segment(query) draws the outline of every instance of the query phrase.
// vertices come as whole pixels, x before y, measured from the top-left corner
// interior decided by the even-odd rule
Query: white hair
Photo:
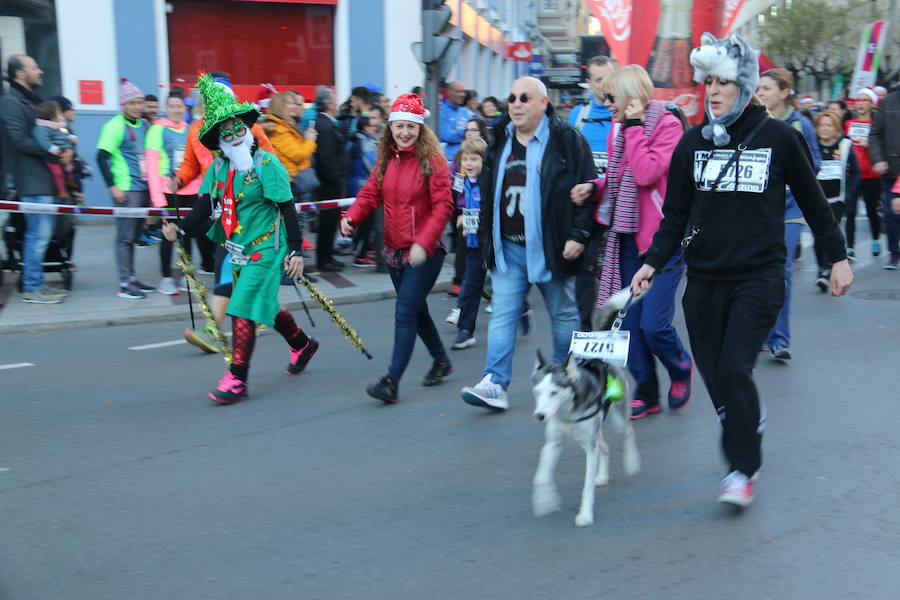
[[[514,81],[514,83],[520,81],[529,81],[534,83],[537,87],[539,96],[542,98],[548,98],[548,93],[547,88],[543,81],[535,77],[531,76],[525,76],[519,78]]]

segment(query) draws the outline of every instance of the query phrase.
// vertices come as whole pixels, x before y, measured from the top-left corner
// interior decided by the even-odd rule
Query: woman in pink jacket
[[[573,201],[580,202],[592,193],[598,194],[597,222],[609,226],[598,293],[598,306],[629,283],[641,265],[662,218],[662,208],[671,156],[684,131],[681,120],[669,111],[665,103],[651,99],[654,86],[642,66],[630,65],[618,69],[604,79],[605,104],[613,116],[614,128],[608,140],[608,165],[606,178],[576,186],[572,192]],[[641,301],[631,306],[621,328],[631,332],[628,366],[638,385],[636,397],[632,404],[632,419],[638,419],[662,411],[654,357],[658,357],[667,370],[671,383],[668,394],[668,404],[671,409],[683,408],[690,399],[693,362],[672,324],[675,309],[674,296],[685,268],[679,252],[654,279],[654,285]]]

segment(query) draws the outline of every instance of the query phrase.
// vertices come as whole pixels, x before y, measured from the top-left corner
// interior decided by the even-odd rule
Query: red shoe
[[[451,285],[447,292],[449,296],[457,296],[459,295],[461,290],[461,286],[456,284],[452,284],[454,285]]]
[[[302,249],[307,250],[312,250],[316,249],[316,245],[304,239],[302,243]]]
[[[209,394],[210,399],[218,404],[228,405],[248,399],[246,382],[240,380],[233,375],[230,370],[225,373],[214,391]]]
[[[635,399],[631,403],[632,412],[631,419],[636,420],[641,419],[647,416],[661,412],[662,408],[659,404],[649,405],[643,401]]]
[[[358,257],[353,260],[353,266],[362,268],[373,267],[377,266],[376,262],[373,258],[369,258],[367,255],[363,257]]]

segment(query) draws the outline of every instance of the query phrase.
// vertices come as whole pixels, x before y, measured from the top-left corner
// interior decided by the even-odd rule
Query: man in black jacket
[[[572,332],[578,328],[580,320],[574,296],[575,276],[579,270],[585,245],[596,225],[593,215],[595,204],[590,201],[578,206],[571,201],[570,192],[574,185],[596,178],[596,172],[589,146],[578,132],[558,118],[549,102],[545,85],[534,77],[524,77],[514,81],[509,99],[509,114],[494,127],[494,140],[485,159],[479,183],[482,192],[480,210],[481,247],[493,281],[493,314],[489,325],[487,353],[483,379],[476,386],[463,388],[462,397],[467,403],[495,410],[506,410],[508,406],[506,390],[510,382],[517,327],[530,285],[535,283],[543,295],[552,325],[555,362],[563,362],[567,356]]]
[[[319,112],[314,126],[318,133],[317,146],[314,156],[316,172],[320,185],[317,194],[319,200],[329,200],[345,197],[346,162],[345,141],[340,132],[336,117],[337,106],[334,93],[328,86],[317,86],[315,100]],[[319,271],[341,271],[345,265],[333,258],[333,249],[340,210],[339,208],[319,210],[319,225],[316,250],[316,264]]]
[[[884,98],[874,116],[869,138],[869,149],[873,170],[885,177],[885,191],[883,203],[885,228],[887,232],[889,259],[883,268],[896,271],[900,265],[900,215],[894,213],[891,206],[891,188],[900,174],[900,91],[895,91]]]
[[[49,204],[54,202],[55,188],[51,174],[45,163],[67,154],[72,155],[72,150],[57,150],[52,154],[45,151],[32,135],[32,130],[35,124],[35,106],[43,101],[34,91],[41,85],[43,72],[31,56],[23,55],[14,55],[9,58],[7,70],[10,92],[0,97],[0,124],[3,130],[4,154],[8,163],[6,170],[11,173],[20,201]],[[40,214],[26,214],[23,250],[23,301],[43,304],[60,303],[63,299],[64,291],[46,287],[44,279],[43,262],[45,252],[52,235],[55,222],[55,216]]]

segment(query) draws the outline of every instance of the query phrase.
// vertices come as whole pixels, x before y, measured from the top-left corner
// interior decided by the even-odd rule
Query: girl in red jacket
[[[427,306],[427,297],[439,274],[446,254],[441,235],[454,211],[450,190],[449,168],[436,136],[425,124],[426,112],[421,98],[415,94],[405,94],[398,97],[391,109],[388,129],[381,137],[377,150],[375,168],[341,223],[342,234],[348,236],[380,205],[384,205],[384,253],[396,292],[394,349],[387,374],[366,389],[370,396],[388,403],[397,402],[398,385],[411,357],[417,335],[421,337],[435,362],[421,383],[426,386],[438,385],[453,369]]]

